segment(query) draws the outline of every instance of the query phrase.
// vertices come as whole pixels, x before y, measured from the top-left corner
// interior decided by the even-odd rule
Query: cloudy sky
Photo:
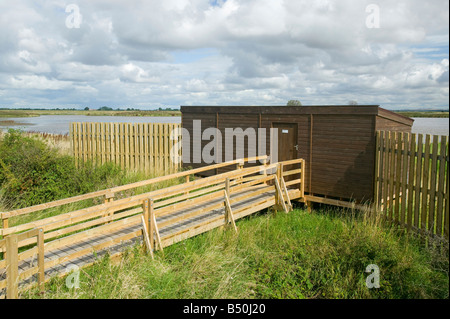
[[[221,0],[163,0],[146,1],[82,0],[14,1],[0,0],[0,107],[45,107],[76,108],[108,106],[115,108],[133,107],[147,109],[185,105],[285,105],[289,99],[298,99],[305,105],[348,104],[351,99],[361,104],[378,104],[391,110],[420,108],[449,109],[449,0],[443,0]]]

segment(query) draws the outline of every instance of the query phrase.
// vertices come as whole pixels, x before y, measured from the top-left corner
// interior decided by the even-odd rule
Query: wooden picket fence
[[[178,133],[171,136],[175,129],[180,129],[182,125],[174,123],[82,123],[77,122],[71,123],[70,130],[70,137],[72,153],[78,163],[89,160],[103,164],[107,162],[113,162],[122,167],[136,171],[142,171],[146,173],[151,173],[155,171],[169,173],[175,173],[181,166],[181,151],[177,143],[181,143],[181,138]],[[178,156],[178,161],[171,157],[171,150],[173,150],[175,156]]]
[[[376,149],[375,198],[377,207],[383,212],[386,218],[410,230],[415,230],[421,233],[448,240],[449,236],[449,177],[448,172],[449,160],[448,137],[446,136],[416,134],[386,131],[378,131],[376,136],[377,140]]]

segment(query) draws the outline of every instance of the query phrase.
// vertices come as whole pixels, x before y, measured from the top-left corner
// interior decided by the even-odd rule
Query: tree
[[[287,106],[302,106],[302,103],[298,100],[290,100],[287,102]]]
[[[103,107],[99,108],[100,111],[112,111],[113,109],[109,107],[105,106],[101,106]]]
[[[358,105],[358,102],[355,100],[350,100],[348,104],[351,105]]]
[[[89,111],[91,109],[89,107],[85,107],[84,109],[85,111]]]

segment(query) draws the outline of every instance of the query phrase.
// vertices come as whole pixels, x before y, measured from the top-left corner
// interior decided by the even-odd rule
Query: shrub
[[[109,187],[113,179],[125,174],[120,168],[113,164],[108,164],[96,166],[89,162],[77,168],[74,159],[70,156],[59,154],[56,148],[52,148],[36,138],[24,136],[20,131],[10,129],[0,142],[0,193],[4,207],[11,209],[24,207],[90,192],[103,188]]]

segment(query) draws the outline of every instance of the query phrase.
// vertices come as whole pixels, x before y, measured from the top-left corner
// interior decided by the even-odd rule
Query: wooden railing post
[[[191,176],[187,175],[185,177],[185,182],[187,185],[190,181],[190,177]],[[187,191],[186,190],[185,195],[188,195],[189,193],[189,191]]]
[[[6,251],[8,252],[6,256],[7,280],[7,290],[6,297],[9,299],[18,299],[18,239],[17,234],[10,234],[6,239]]]
[[[263,176],[266,177],[267,177],[267,161],[266,157],[263,161],[264,168],[263,169]],[[268,182],[266,181],[263,183],[266,185],[268,185]]]
[[[104,196],[104,200],[105,204],[108,203],[113,202],[114,200],[114,198],[115,194],[111,192],[110,193],[106,193]]]
[[[153,239],[153,235],[151,219],[151,214],[152,208],[150,204],[151,199],[144,199],[143,202],[142,206],[143,210],[143,219],[144,227],[146,232],[149,237],[149,245],[148,249],[152,252],[153,252],[154,246]]]
[[[244,165],[244,162],[242,161],[238,161],[236,164],[236,170],[240,170],[243,169]],[[242,180],[242,177],[237,177],[236,180],[238,181]]]
[[[38,282],[39,288],[42,294],[45,290],[45,269],[44,264],[45,266],[44,259],[45,254],[44,245],[44,232],[42,228],[40,228],[37,236],[38,256]]]
[[[149,227],[151,223],[149,223],[149,212],[150,208],[149,201],[148,199],[145,199],[142,204],[143,208],[143,215],[141,215],[142,222],[143,226],[143,236],[144,242],[150,254],[152,259],[154,259],[153,250],[153,244],[151,240],[150,239],[149,231]]]
[[[154,200],[150,198],[149,201],[149,208],[150,228],[150,236],[151,244],[155,250],[156,248],[156,241],[159,247],[159,248],[163,253],[163,249],[160,235],[156,220],[156,218],[154,210]]]
[[[3,216],[3,212],[0,212],[0,217],[2,220],[2,228],[4,229],[9,227],[8,218],[4,218]]]
[[[149,219],[149,232],[151,247],[153,251],[155,249],[154,230],[155,232],[153,220],[154,218],[154,204],[153,199],[149,199],[148,203],[149,203],[148,217]]]
[[[227,225],[231,222],[236,233],[237,229],[232,211],[230,201],[230,179],[226,177],[225,184],[224,196],[225,216],[225,224]]]
[[[305,166],[305,161],[303,158],[301,161],[301,178],[300,176],[301,181],[300,190],[301,194],[301,198],[304,198],[305,196],[305,171],[306,173]]]
[[[3,213],[0,213],[0,216],[2,220],[2,228],[4,229],[8,228],[9,224],[8,226],[8,218],[3,218]],[[3,259],[6,259],[6,248],[5,251],[3,253]],[[6,235],[3,235],[3,238],[6,238]]]

